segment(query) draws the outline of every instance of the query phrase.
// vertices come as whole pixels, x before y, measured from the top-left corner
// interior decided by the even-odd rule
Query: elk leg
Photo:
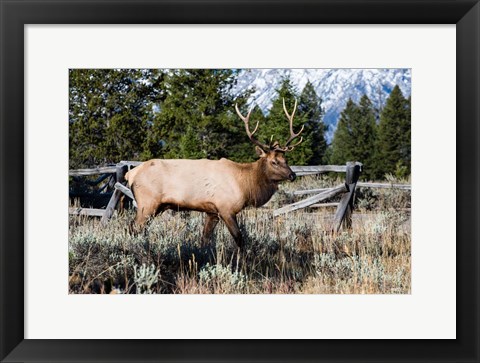
[[[137,202],[137,211],[135,219],[133,225],[133,229],[138,232],[139,231],[144,228],[144,227],[146,223],[150,218],[155,216],[157,213],[157,208],[153,205],[141,205],[143,204]]]
[[[207,213],[207,217],[203,232],[202,239],[202,244],[203,246],[207,245],[210,238],[215,228],[219,221],[219,218],[217,214],[211,213]]]
[[[223,215],[221,216],[226,225],[228,229],[235,241],[237,245],[240,249],[242,249],[244,245],[242,235],[237,222],[236,217],[233,213],[232,215]]]

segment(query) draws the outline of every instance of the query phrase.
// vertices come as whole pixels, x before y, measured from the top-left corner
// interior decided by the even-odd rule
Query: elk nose
[[[292,182],[296,179],[296,175],[293,171],[289,176],[290,181]]]

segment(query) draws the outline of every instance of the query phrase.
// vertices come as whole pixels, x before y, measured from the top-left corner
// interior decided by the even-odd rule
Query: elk
[[[259,126],[258,120],[254,131],[250,131],[249,120],[253,106],[246,116],[242,115],[236,103],[235,110],[239,117],[243,120],[248,137],[254,145],[259,159],[251,163],[239,163],[223,158],[219,160],[155,159],[144,162],[127,173],[125,177],[137,203],[137,211],[133,225],[137,231],[144,226],[147,220],[168,209],[206,212],[206,222],[203,229],[202,244],[206,245],[220,219],[224,222],[238,247],[242,250],[244,243],[235,215],[248,206],[259,207],[268,202],[277,189],[280,182],[288,180],[293,181],[297,176],[287,164],[285,153],[290,152],[303,141],[302,136],[296,144],[291,144],[303,131],[303,126],[297,134],[293,130],[293,120],[297,104],[296,99],[292,114],[288,112],[283,99],[283,108],[289,122],[290,136],[283,147],[278,142],[263,144],[254,136]]]

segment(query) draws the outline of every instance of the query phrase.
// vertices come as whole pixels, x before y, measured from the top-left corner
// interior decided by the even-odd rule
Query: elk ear
[[[256,152],[259,157],[266,157],[267,155],[263,149],[258,146],[255,147]]]

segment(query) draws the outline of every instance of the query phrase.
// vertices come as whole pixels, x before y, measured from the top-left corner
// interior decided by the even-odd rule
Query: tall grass
[[[404,294],[410,292],[411,266],[410,214],[404,209],[409,206],[410,196],[408,192],[397,190],[379,190],[364,196],[360,193],[358,200],[368,198],[361,210],[355,211],[353,229],[337,233],[332,232],[332,209],[301,210],[274,218],[271,209],[294,199],[289,192],[296,189],[330,186],[338,182],[305,176],[296,184],[285,184],[265,208],[243,210],[237,217],[246,242],[245,253],[238,253],[232,238],[223,223],[219,224],[209,245],[201,246],[200,239],[205,218],[201,212],[167,212],[151,221],[143,234],[130,235],[127,227],[134,216],[133,210],[115,216],[108,224],[101,226],[97,219],[75,216],[70,217],[69,240],[69,271],[70,293],[203,293],[214,294],[308,293],[334,294],[341,293]]]

